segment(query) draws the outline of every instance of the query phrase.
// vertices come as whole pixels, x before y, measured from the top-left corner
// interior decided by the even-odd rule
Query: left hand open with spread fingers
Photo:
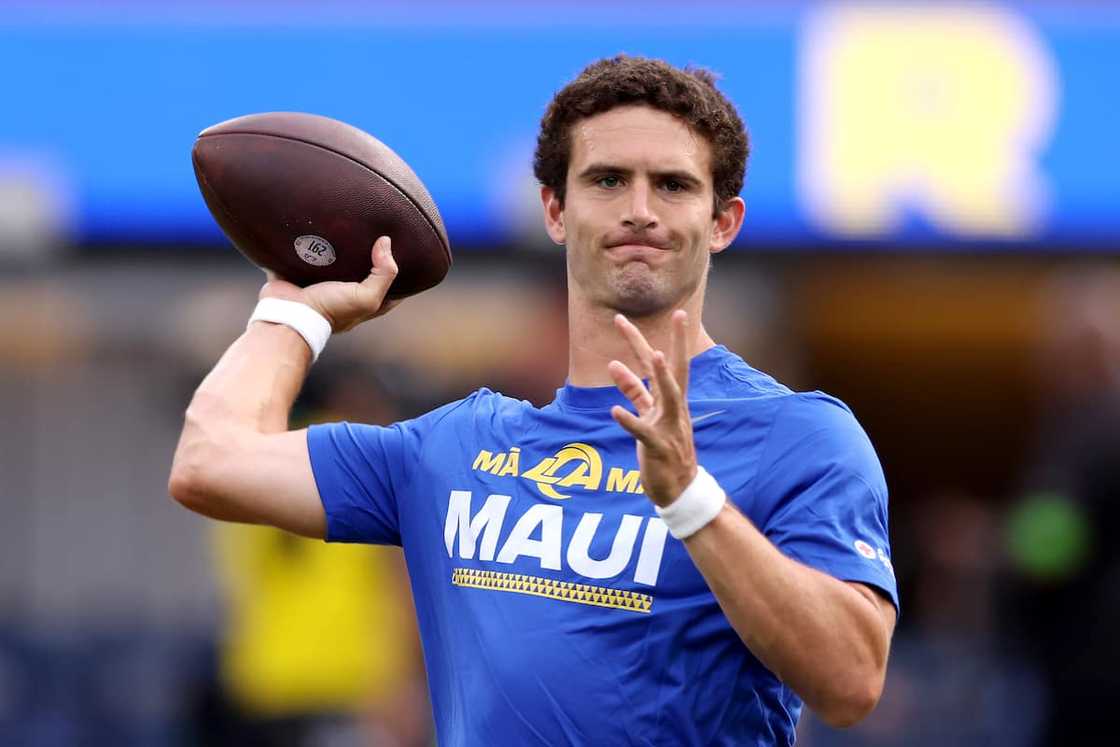
[[[614,406],[610,414],[620,425],[635,437],[642,485],[647,496],[659,506],[667,506],[681,494],[698,472],[687,396],[689,369],[687,346],[688,316],[684,310],[676,310],[671,317],[669,354],[652,348],[639,329],[621,314],[615,316],[615,326],[626,339],[649,379],[651,385],[647,388],[641,377],[622,362],[613,359],[608,365],[609,372],[616,385],[634,406],[637,415],[620,406]]]

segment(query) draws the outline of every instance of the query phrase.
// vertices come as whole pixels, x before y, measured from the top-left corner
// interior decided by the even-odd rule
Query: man
[[[540,409],[484,389],[411,421],[384,428],[339,423],[286,432],[287,412],[313,357],[293,315],[283,324],[252,322],[202,384],[190,405],[170,481],[171,494],[193,510],[220,519],[266,523],[327,540],[402,544],[410,571],[439,737],[442,744],[792,744],[802,700],[835,726],[855,723],[872,709],[881,692],[898,599],[889,559],[885,482],[873,448],[847,408],[823,394],[795,394],[710,339],[700,320],[710,256],[731,244],[743,222],[741,188],[748,145],[741,120],[706,72],[679,70],[659,61],[621,57],[594,63],[556,96],[543,119],[536,160],[547,232],[567,249],[569,292],[569,379],[552,404]],[[396,271],[387,238],[374,244],[372,274],[360,284],[320,284],[302,290],[275,279],[264,286],[260,297],[310,306],[340,332],[387,310],[381,301]]]

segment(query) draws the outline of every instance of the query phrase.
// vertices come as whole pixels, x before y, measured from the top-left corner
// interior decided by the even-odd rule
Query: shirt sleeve
[[[868,437],[845,404],[820,392],[792,396],[777,414],[748,499],[761,502],[751,514],[765,517],[759,529],[786,555],[844,581],[862,582],[881,590],[899,610],[897,586],[892,566],[888,524],[887,488],[881,465]]]
[[[400,504],[420,462],[424,442],[446,413],[464,401],[460,400],[411,420],[397,422],[388,427],[344,422],[310,426],[307,433],[308,446],[312,469],[327,519],[327,541],[375,544],[401,545]]]

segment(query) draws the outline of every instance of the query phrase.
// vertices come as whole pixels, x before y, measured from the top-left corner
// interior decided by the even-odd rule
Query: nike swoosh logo
[[[694,425],[704,420],[715,416],[727,412],[727,410],[718,410],[705,413],[701,415],[691,418],[691,423]]]

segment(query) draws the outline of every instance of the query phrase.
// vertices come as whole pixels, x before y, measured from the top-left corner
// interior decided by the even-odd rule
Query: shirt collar
[[[629,407],[629,401],[616,386],[592,387],[583,387],[575,386],[566,381],[564,386],[558,389],[555,402],[561,409],[576,410],[606,410],[616,404]],[[717,367],[730,352],[724,345],[715,345],[690,359],[690,382],[694,382]]]

